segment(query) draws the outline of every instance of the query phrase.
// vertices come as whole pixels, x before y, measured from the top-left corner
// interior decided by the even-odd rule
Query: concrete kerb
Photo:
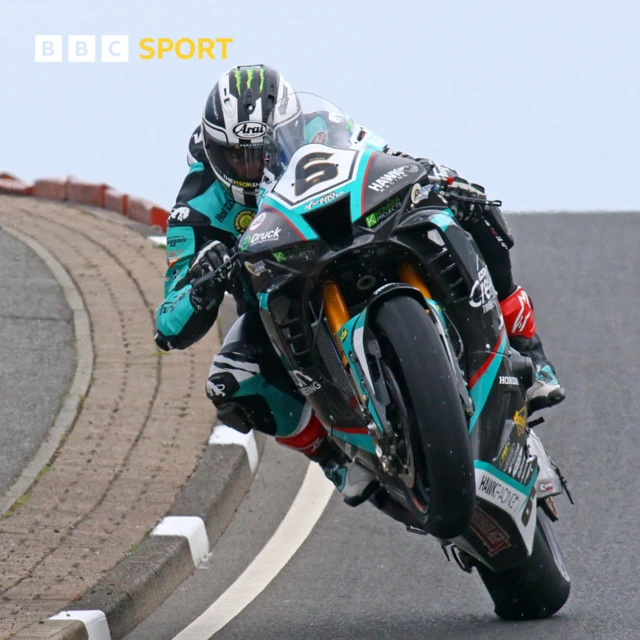
[[[252,482],[256,469],[255,452],[259,462],[267,437],[257,433],[241,446],[232,442],[209,445],[173,507],[151,534],[142,541],[138,547],[116,565],[109,574],[67,609],[50,618],[31,625],[14,636],[18,640],[117,640],[127,635],[167,598],[210,552],[228,525]],[[223,339],[235,318],[235,309],[231,298],[225,298],[216,326]],[[120,221],[149,236],[156,231],[150,227],[120,217]],[[83,206],[83,210],[105,217],[105,212]]]
[[[75,375],[71,386],[47,438],[42,442],[35,455],[14,483],[0,499],[0,515],[6,513],[12,506],[32,485],[43,469],[51,460],[64,437],[72,427],[90,384],[93,366],[94,357],[89,316],[78,288],[65,269],[41,243],[17,230],[6,226],[0,226],[3,230],[31,248],[45,263],[61,287],[73,315],[77,359]]]

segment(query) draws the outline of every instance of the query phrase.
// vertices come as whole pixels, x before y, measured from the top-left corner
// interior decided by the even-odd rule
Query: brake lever
[[[464,196],[456,194],[452,192],[451,193],[445,192],[443,195],[448,198],[456,200],[462,202],[473,204],[480,204],[484,206],[489,206],[502,207],[502,200],[488,200],[485,198],[481,198],[470,196]]]
[[[486,198],[482,198],[470,196],[466,196],[455,193],[455,191],[449,191],[448,187],[452,186],[455,190],[454,179],[451,177],[444,178],[433,176],[428,177],[430,183],[434,185],[434,192],[438,193],[444,197],[450,199],[471,204],[478,204],[486,206],[491,206],[502,207],[502,200],[487,200]]]
[[[193,280],[188,283],[192,285],[192,287],[196,292],[210,281],[214,279],[218,279],[221,275],[226,273],[227,277],[235,265],[239,256],[239,252],[237,251],[229,255],[229,260],[223,263],[221,266],[199,278]]]

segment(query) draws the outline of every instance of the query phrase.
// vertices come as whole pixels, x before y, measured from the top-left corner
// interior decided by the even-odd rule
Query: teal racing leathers
[[[218,306],[199,311],[193,306],[189,294],[192,286],[184,281],[194,257],[208,243],[216,239],[231,248],[250,224],[256,213],[257,208],[237,203],[229,191],[217,180],[206,158],[199,126],[189,141],[189,169],[168,220],[167,239],[167,269],[164,288],[165,297],[156,314],[156,343],[164,350],[187,348],[202,338],[212,328],[218,313]],[[234,297],[239,318],[227,337],[220,353],[216,354],[207,385],[207,393],[217,407],[220,420],[246,433],[253,428],[274,435],[287,437],[297,431],[303,411],[304,402],[268,340],[257,314],[257,301],[240,274],[227,287]]]

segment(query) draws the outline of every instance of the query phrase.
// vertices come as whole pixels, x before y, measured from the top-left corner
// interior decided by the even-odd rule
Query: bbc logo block
[[[98,44],[96,35],[68,35],[66,41],[66,61],[76,63],[94,63],[97,59]],[[129,35],[102,35],[100,39],[100,62],[129,62]],[[51,63],[63,61],[64,45],[62,35],[35,35],[35,62]]]

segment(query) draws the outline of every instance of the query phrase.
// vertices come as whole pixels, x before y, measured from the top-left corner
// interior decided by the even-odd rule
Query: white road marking
[[[204,522],[201,517],[193,516],[166,516],[154,529],[151,535],[166,536],[183,536],[187,538],[189,545],[193,561],[196,567],[206,559],[210,550],[208,538]]]
[[[240,432],[225,425],[215,426],[209,439],[209,445],[227,445],[236,444],[244,447],[246,451],[251,472],[255,473],[259,460],[257,445],[253,431],[246,434]]]
[[[167,242],[166,240],[166,236],[149,236],[148,239],[154,244],[158,246],[165,247],[166,247]]]
[[[85,610],[69,611],[65,610],[49,618],[51,620],[63,620],[70,621],[77,620],[82,622],[85,626],[88,636],[88,640],[111,640],[111,636],[105,614],[100,610]]]
[[[198,618],[176,636],[173,640],[207,640],[224,627],[232,620],[264,590],[286,565],[310,534],[325,509],[334,490],[334,486],[325,477],[320,466],[315,463],[310,463],[302,485],[295,499],[283,520],[271,538],[247,568],[227,590]]]

